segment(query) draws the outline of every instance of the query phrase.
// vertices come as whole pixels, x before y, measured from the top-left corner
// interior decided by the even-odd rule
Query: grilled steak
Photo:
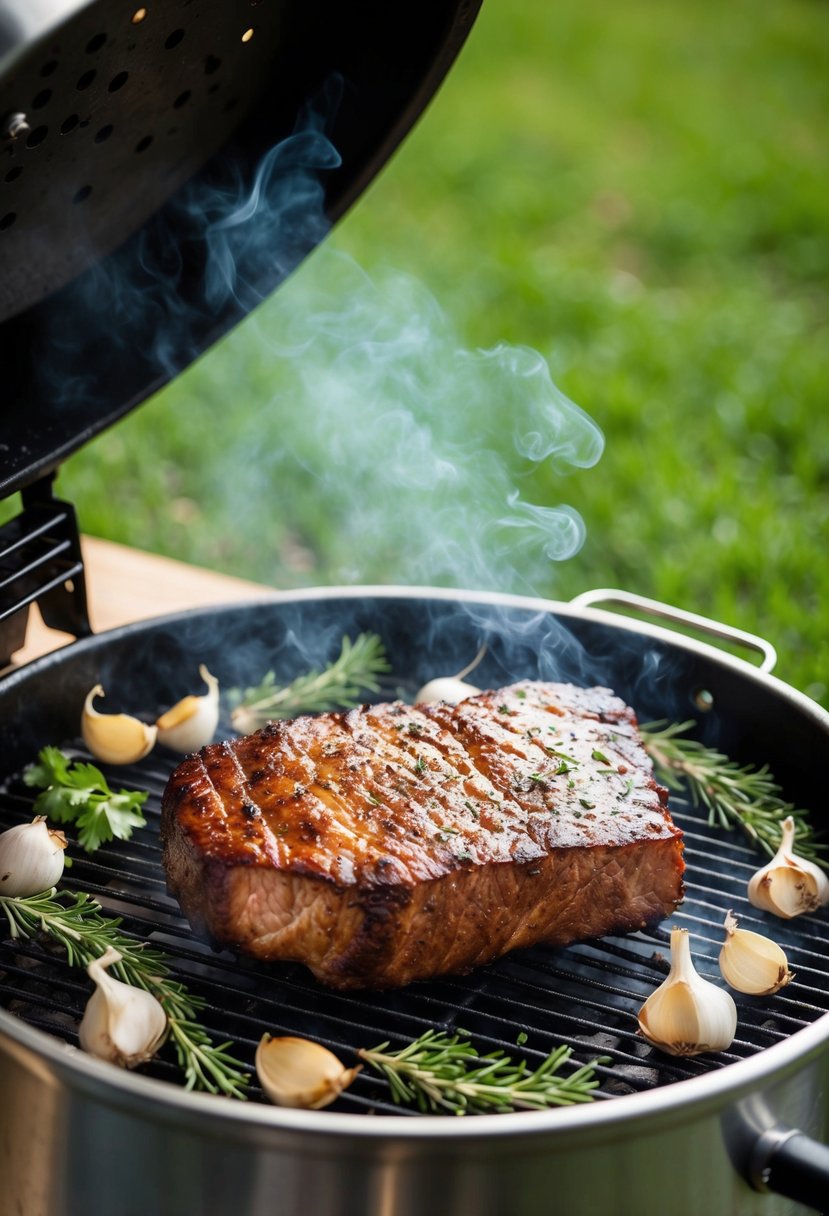
[[[163,799],[162,831],[168,884],[195,929],[263,960],[301,960],[322,981],[337,988],[386,987],[444,973],[461,973],[514,949],[541,943],[556,945],[645,927],[668,915],[682,898],[682,838],[666,810],[667,793],[655,783],[632,710],[607,689],[527,682],[471,697],[456,706],[388,704],[273,723],[247,737],[206,747],[180,764],[169,780]]]

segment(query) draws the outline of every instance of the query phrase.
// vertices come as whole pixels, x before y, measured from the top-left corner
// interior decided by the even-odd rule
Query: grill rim
[[[186,1090],[169,1082],[114,1069],[0,1009],[0,1046],[8,1047],[26,1069],[41,1072],[47,1064],[49,1081],[79,1089],[90,1100],[133,1112],[140,1101],[148,1120],[188,1125],[197,1120],[201,1129],[249,1143],[252,1130],[307,1138],[311,1132],[315,1142],[347,1137],[356,1143],[426,1140],[450,1144],[481,1139],[547,1136],[605,1139],[617,1131],[627,1137],[634,1125],[641,1129],[686,1120],[692,1111],[699,1116],[720,1110],[805,1067],[825,1051],[829,1033],[829,1013],[755,1054],[701,1075],[643,1092],[616,1096],[608,1101],[544,1111],[529,1111],[484,1118],[452,1119],[437,1114],[402,1120],[394,1115],[289,1110]],[[749,681],[771,688],[829,733],[829,713],[804,694],[743,659],[672,630],[607,611],[540,598],[495,592],[399,585],[362,585],[277,591],[265,599],[206,607],[152,618],[83,639],[40,658],[0,678],[0,693],[57,662],[68,648],[74,654],[107,646],[108,640],[129,638],[153,627],[175,627],[224,613],[243,614],[255,605],[313,603],[323,600],[410,599],[526,610],[602,625],[652,638],[738,672]]]
[[[758,1053],[705,1074],[643,1092],[616,1096],[606,1101],[557,1109],[454,1118],[444,1115],[423,1115],[405,1120],[393,1115],[294,1110],[190,1091],[173,1083],[115,1069],[0,1009],[0,1045],[6,1032],[24,1067],[32,1068],[27,1052],[35,1053],[39,1072],[45,1061],[52,1066],[48,1081],[69,1083],[92,1101],[134,1112],[139,1101],[147,1121],[191,1124],[195,1120],[219,1137],[234,1132],[246,1142],[252,1129],[306,1135],[312,1132],[317,1140],[344,1137],[361,1142],[422,1140],[451,1141],[536,1135],[583,1136],[592,1132],[599,1140],[621,1128],[627,1138],[635,1125],[643,1131],[671,1117],[684,1122],[692,1112],[700,1117],[755,1094],[768,1082],[779,1080],[803,1068],[824,1053],[829,1035],[829,1013]]]

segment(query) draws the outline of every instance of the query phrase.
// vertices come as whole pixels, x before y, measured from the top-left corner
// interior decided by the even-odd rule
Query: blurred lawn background
[[[761,633],[779,646],[781,677],[826,703],[829,680],[829,313],[826,305],[829,264],[829,8],[812,0],[686,0],[681,6],[634,0],[611,6],[599,0],[485,0],[477,25],[441,92],[390,165],[326,242],[372,275],[390,266],[417,277],[467,348],[490,348],[502,341],[534,347],[547,359],[558,386],[599,424],[607,440],[600,464],[563,477],[543,463],[519,470],[522,498],[537,504],[570,503],[586,521],[586,541],[576,557],[503,575],[504,587],[563,599],[594,586],[624,587]],[[350,486],[346,468],[332,481],[314,475],[326,462],[307,448],[312,402],[293,400],[297,379],[277,338],[288,317],[307,308],[328,275],[325,251],[309,260],[272,300],[161,394],[67,463],[58,490],[76,502],[84,531],[283,587],[354,580],[409,581],[404,528],[389,503],[386,542],[372,538],[371,554],[352,561],[359,518],[342,507],[346,496],[372,487]],[[479,424],[475,409],[458,400],[458,418],[471,442]],[[504,418],[504,460],[513,463],[509,419]]]

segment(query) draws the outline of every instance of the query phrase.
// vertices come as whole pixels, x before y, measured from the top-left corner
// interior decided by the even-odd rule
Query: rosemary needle
[[[250,732],[272,720],[291,717],[308,712],[313,713],[342,708],[351,708],[360,703],[362,693],[379,691],[378,676],[391,670],[379,635],[363,632],[353,641],[344,636],[339,656],[320,671],[312,671],[283,686],[277,684],[274,671],[269,671],[259,685],[231,692],[232,711],[231,718],[234,727],[241,732]]]
[[[654,722],[640,728],[645,749],[653,762],[656,774],[666,785],[681,792],[687,787],[694,805],[707,809],[709,823],[730,830],[738,826],[756,846],[773,856],[780,842],[783,820],[790,816],[796,821],[798,853],[828,869],[829,863],[818,854],[825,846],[815,842],[813,829],[807,820],[808,812],[796,809],[780,796],[782,792],[767,766],[739,765],[720,752],[695,740],[683,737],[697,724],[692,720],[681,723]]]
[[[416,1040],[398,1051],[387,1052],[388,1042],[373,1049],[362,1049],[356,1054],[388,1079],[393,1100],[399,1104],[416,1105],[421,1112],[465,1114],[503,1113],[524,1109],[537,1110],[592,1101],[599,1082],[595,1077],[594,1067],[598,1060],[567,1075],[561,1075],[559,1070],[567,1063],[572,1053],[568,1046],[562,1045],[553,1050],[536,1070],[530,1072],[525,1061],[516,1063],[499,1050],[481,1057],[464,1033],[448,1034],[429,1029]]]
[[[196,1018],[205,1001],[187,991],[186,985],[172,979],[166,957],[161,951],[143,946],[119,930],[121,919],[102,916],[101,906],[86,893],[58,892],[54,889],[29,897],[0,896],[0,910],[5,913],[12,938],[33,938],[41,931],[64,947],[69,965],[84,967],[113,946],[123,957],[110,970],[125,982],[153,993],[164,1009],[179,1063],[185,1075],[185,1088],[219,1093],[245,1099],[248,1077],[241,1065],[228,1051],[230,1043],[213,1044],[206,1030]],[[60,902],[63,896],[72,901],[69,905]]]

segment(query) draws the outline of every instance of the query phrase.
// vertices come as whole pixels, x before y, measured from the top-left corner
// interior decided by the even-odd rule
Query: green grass
[[[811,0],[691,0],[680,6],[633,0],[623,5],[488,2],[457,65],[413,135],[325,246],[254,316],[157,397],[67,463],[58,488],[77,503],[84,530],[284,587],[345,581],[412,581],[500,587],[566,598],[592,586],[621,586],[762,633],[779,646],[781,677],[826,702],[829,682],[829,415],[827,118],[829,94],[829,10]],[[554,399],[540,372],[507,377],[502,357],[459,356],[502,343],[534,348],[548,361],[557,385],[601,427],[607,447],[598,466],[563,472],[560,460],[530,459],[514,447],[513,434],[536,431]],[[551,563],[544,551],[571,519],[548,514],[562,501],[582,515],[587,538],[577,555]],[[580,460],[590,459],[591,428],[570,410]]]

